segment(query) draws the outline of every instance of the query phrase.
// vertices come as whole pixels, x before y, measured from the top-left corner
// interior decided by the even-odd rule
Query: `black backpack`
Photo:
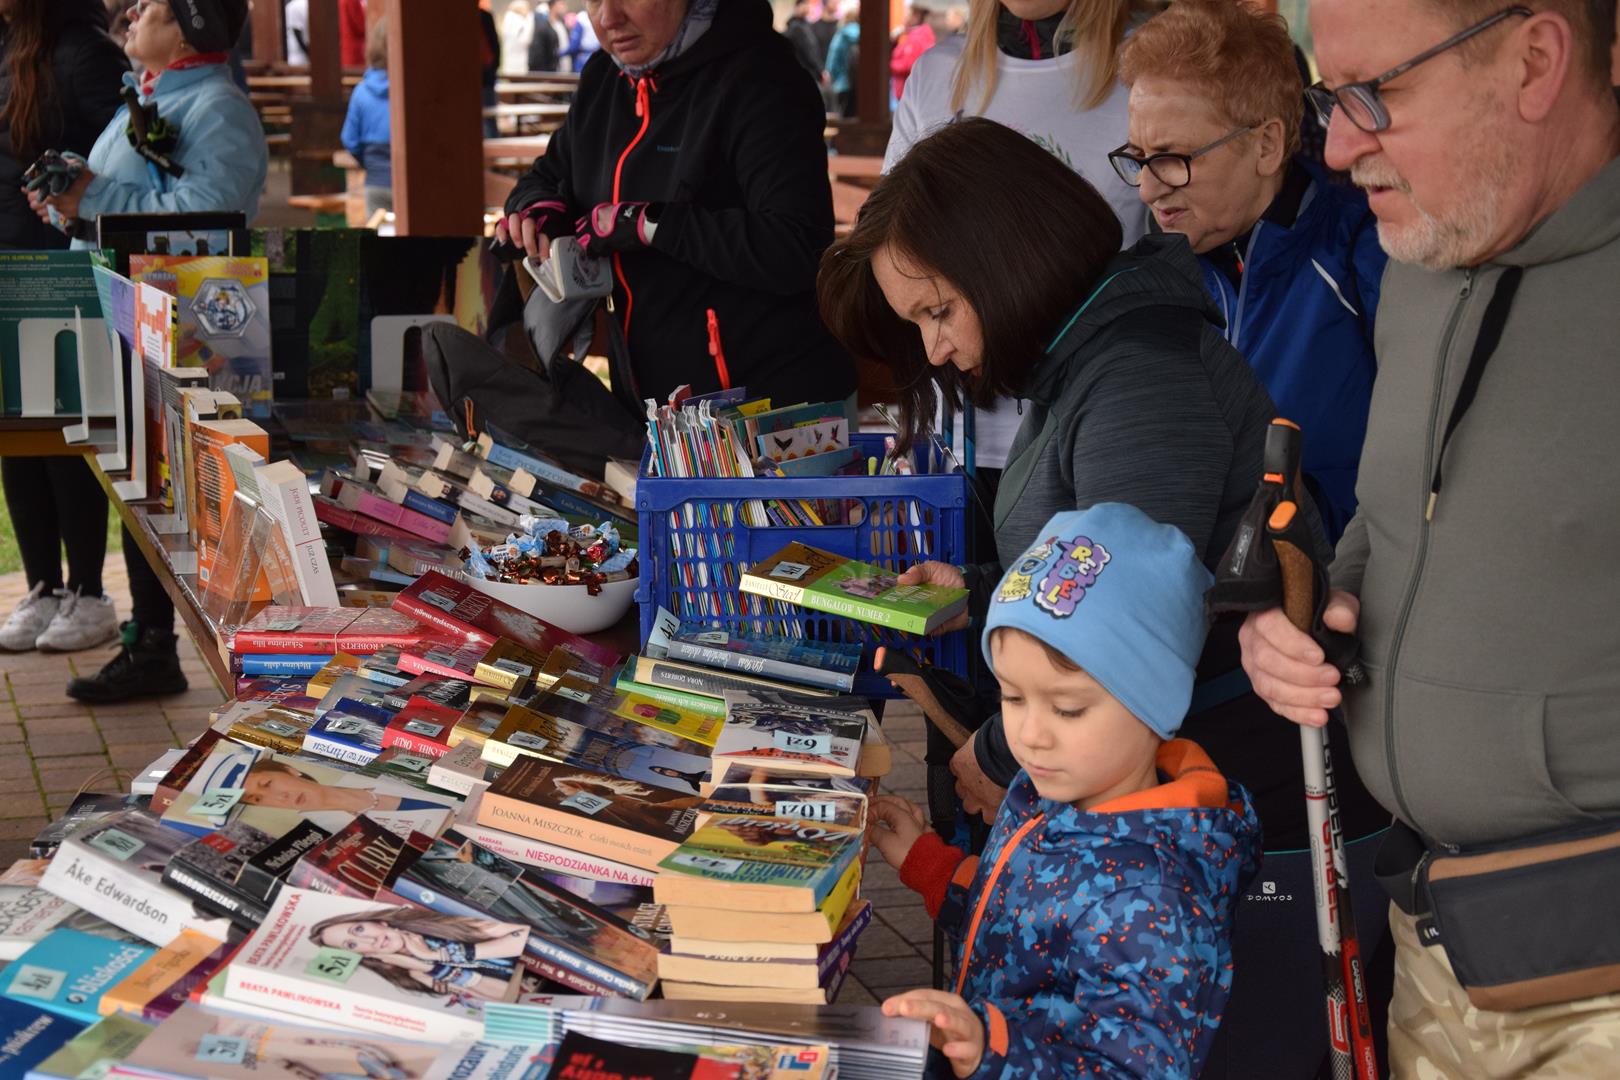
[[[639,462],[646,439],[645,421],[637,417],[630,402],[612,392],[585,366],[567,359],[552,363],[547,374],[518,362],[485,341],[453,324],[437,323],[423,327],[422,349],[430,386],[463,438],[473,438],[491,425],[550,455],[565,467],[589,479],[601,479],[608,457]],[[615,320],[608,318],[610,338],[617,329]],[[623,356],[622,337],[614,350]]]

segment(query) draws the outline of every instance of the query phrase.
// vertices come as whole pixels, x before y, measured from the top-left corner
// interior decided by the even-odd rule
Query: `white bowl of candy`
[[[469,577],[469,583],[488,595],[559,628],[575,634],[589,634],[610,628],[626,614],[633,600],[639,578],[630,577],[601,583],[599,595],[590,595],[585,584],[512,583]]]
[[[624,616],[634,598],[638,579],[635,549],[622,546],[616,530],[611,525],[574,527],[562,520],[525,517],[519,520],[524,531],[507,537],[509,542],[467,553],[467,576],[470,583],[484,593],[559,628],[579,635],[608,629]]]

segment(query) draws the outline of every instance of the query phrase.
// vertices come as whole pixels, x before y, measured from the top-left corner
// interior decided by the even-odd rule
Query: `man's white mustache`
[[[1380,187],[1393,189],[1405,193],[1410,193],[1410,188],[1406,181],[1392,168],[1383,162],[1359,162],[1352,166],[1351,174],[1352,180],[1357,186],[1364,188]]]

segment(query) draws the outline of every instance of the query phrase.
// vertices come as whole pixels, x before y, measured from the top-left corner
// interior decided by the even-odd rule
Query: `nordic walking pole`
[[[1336,1076],[1349,1080],[1378,1080],[1378,1072],[1362,954],[1349,891],[1347,866],[1326,728],[1300,727],[1300,735],[1319,939],[1324,955],[1328,994],[1329,1030]],[[1291,623],[1323,644],[1325,655],[1348,657],[1353,643],[1331,635],[1320,622],[1328,591],[1327,571],[1312,556],[1313,542],[1294,496],[1301,442],[1298,429],[1285,421],[1276,421],[1267,439],[1266,481],[1280,474],[1282,497],[1266,521],[1266,535],[1274,551],[1281,580],[1282,608]]]
[[[1362,678],[1354,637],[1328,630],[1320,620],[1328,595],[1328,572],[1311,554],[1317,549],[1296,495],[1302,438],[1296,425],[1280,418],[1272,422],[1265,444],[1262,479],[1219,566],[1206,602],[1210,613],[1265,611],[1281,605],[1292,623],[1312,636],[1351,685]],[[1378,1080],[1376,1054],[1357,928],[1352,917],[1342,833],[1325,730],[1301,726],[1300,731],[1319,943],[1323,953],[1334,1080]]]

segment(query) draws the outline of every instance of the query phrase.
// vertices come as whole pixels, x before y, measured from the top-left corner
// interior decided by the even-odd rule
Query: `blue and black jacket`
[[[1326,180],[1314,165],[1295,158],[1282,191],[1249,233],[1200,257],[1206,287],[1225,320],[1227,340],[1248,359],[1282,415],[1298,423],[1305,434],[1302,468],[1331,543],[1336,542],[1355,510],[1355,483],[1376,367],[1372,333],[1386,257],[1378,242],[1375,220],[1362,191]]]
[[[930,911],[961,944],[955,989],[985,1025],[986,1048],[973,1080],[1055,1080],[1074,1076],[1183,1078],[1199,1076],[1232,986],[1231,918],[1244,884],[1258,866],[1260,823],[1243,787],[1226,781],[1197,744],[1177,738],[1162,745],[1157,759],[1162,785],[1086,809],[1041,799],[1027,775],[1020,772],[1005,798],[983,856],[969,860],[930,832],[917,841],[901,869],[901,881],[921,893]]]

